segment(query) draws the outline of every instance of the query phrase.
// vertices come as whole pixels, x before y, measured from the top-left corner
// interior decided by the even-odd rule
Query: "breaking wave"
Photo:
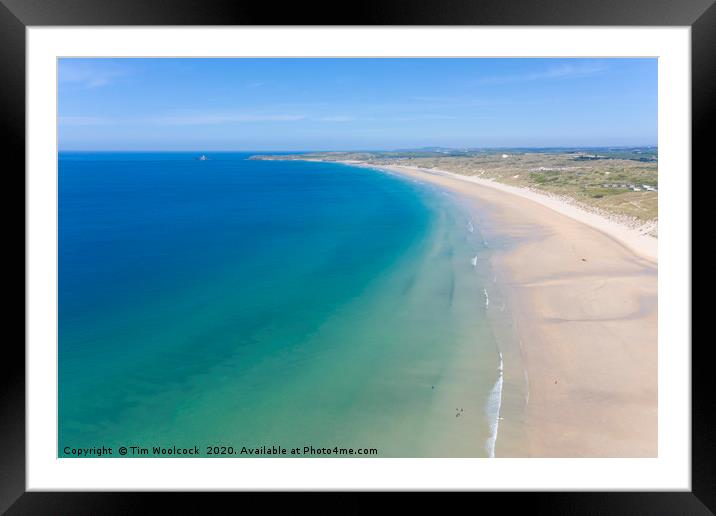
[[[485,414],[489,423],[490,434],[485,443],[485,448],[489,458],[495,458],[495,446],[499,427],[503,383],[503,360],[502,353],[499,353],[500,358],[499,369],[499,375],[489,395],[485,408]]]

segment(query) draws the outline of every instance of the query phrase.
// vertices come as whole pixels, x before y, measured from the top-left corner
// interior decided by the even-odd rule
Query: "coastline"
[[[496,440],[497,456],[560,457],[653,457],[657,456],[657,240],[546,195],[496,183],[439,171],[408,167],[345,163],[382,169],[447,188],[468,201],[479,214],[481,230],[510,239],[513,245],[495,253],[492,264],[503,281],[514,320],[528,396],[522,401],[523,416],[513,419],[506,413]],[[509,381],[509,357],[505,358],[505,382]],[[512,371],[513,383],[519,375]],[[525,443],[509,442],[518,438]]]

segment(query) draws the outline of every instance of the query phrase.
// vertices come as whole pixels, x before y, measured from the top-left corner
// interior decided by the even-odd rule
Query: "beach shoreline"
[[[389,170],[449,188],[478,204],[480,212],[488,216],[481,221],[484,230],[512,237],[517,245],[494,255],[493,266],[504,279],[529,387],[523,423],[527,457],[652,457],[657,455],[657,268],[656,245],[645,245],[643,239],[653,239],[578,212],[578,208],[567,206],[555,209],[555,204],[527,194],[519,195],[513,187],[464,180],[452,174],[436,174],[410,168],[384,167]],[[522,447],[509,443],[510,421],[506,416],[497,439],[497,456],[510,456]]]
[[[545,195],[487,181],[467,178],[446,172],[399,166],[377,166],[352,162],[345,164],[382,169],[451,190],[469,202],[480,215],[480,230],[512,239],[513,245],[493,253],[492,264],[503,282],[515,323],[514,327],[527,386],[523,415],[504,413],[497,438],[496,456],[561,457],[657,457],[657,281],[658,273],[656,239]],[[512,371],[513,382],[519,382],[519,373]],[[506,382],[510,364],[505,365]]]
[[[560,198],[488,180],[432,169],[393,165],[380,165],[359,161],[339,161],[346,166],[369,168],[432,185],[453,194],[456,201],[465,206],[482,234],[490,241],[489,263],[495,275],[494,286],[507,302],[512,323],[499,329],[500,316],[493,319],[500,349],[500,409],[495,423],[496,437],[491,443],[496,457],[656,457],[658,453],[658,386],[657,382],[658,348],[658,239]]]

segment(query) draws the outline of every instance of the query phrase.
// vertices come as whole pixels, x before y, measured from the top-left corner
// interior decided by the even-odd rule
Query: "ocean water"
[[[112,447],[115,455],[120,446],[197,447],[203,457],[216,445],[239,457],[243,448],[280,447],[322,456],[336,456],[335,448],[375,449],[378,457],[487,457],[495,453],[502,380],[502,360],[488,312],[494,307],[488,252],[479,225],[452,195],[427,185],[373,169],[328,163],[248,160],[248,153],[214,153],[204,162],[189,153],[65,153],[59,155],[59,388],[58,456],[72,456],[71,448]]]

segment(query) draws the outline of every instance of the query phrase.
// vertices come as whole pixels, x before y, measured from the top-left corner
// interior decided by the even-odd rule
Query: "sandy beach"
[[[398,166],[379,167],[445,187],[471,202],[480,215],[481,230],[515,239],[509,251],[495,253],[493,265],[505,284],[519,343],[520,360],[527,386],[527,395],[523,401],[523,415],[514,422],[507,411],[501,424],[497,444],[497,456],[562,457],[655,457],[657,450],[657,241],[601,217],[540,194],[478,179],[464,178],[445,172]],[[505,362],[505,379],[522,377]],[[517,436],[525,443],[509,442]]]

